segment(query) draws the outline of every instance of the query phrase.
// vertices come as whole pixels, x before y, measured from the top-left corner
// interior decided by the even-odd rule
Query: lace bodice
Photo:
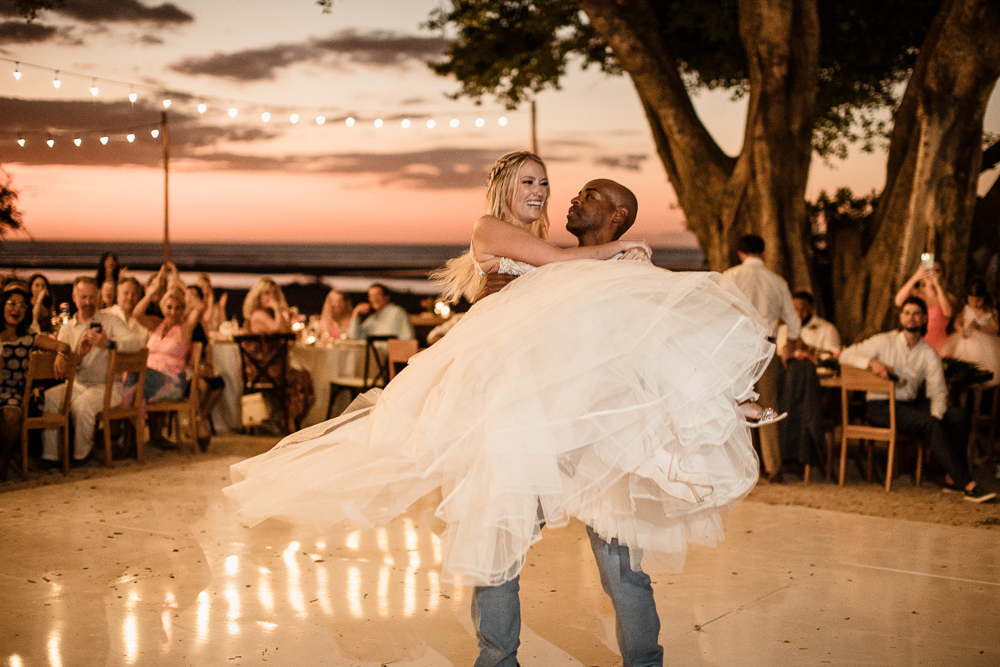
[[[962,313],[965,326],[975,323],[982,327],[986,326],[995,315],[995,311],[991,309],[986,309],[982,315],[978,315],[973,309],[968,306],[965,306]]]
[[[520,276],[529,273],[537,268],[533,265],[505,257],[497,257],[498,265],[497,273],[516,276]],[[484,276],[488,273],[483,270],[480,264],[475,258],[474,251],[470,243],[470,253],[476,268],[477,272],[480,277]]]

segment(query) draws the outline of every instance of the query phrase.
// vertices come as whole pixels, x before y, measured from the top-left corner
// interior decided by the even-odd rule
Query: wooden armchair
[[[36,350],[31,353],[22,406],[22,414],[21,446],[22,464],[21,475],[23,479],[28,479],[28,430],[55,428],[61,429],[60,451],[64,474],[68,474],[70,463],[69,436],[69,412],[76,371],[77,357],[74,353],[67,353],[66,365],[65,390],[62,403],[57,412],[44,413],[37,417],[29,416],[29,411],[31,396],[37,382],[43,380],[56,380],[54,370],[55,352]]]
[[[200,375],[202,343],[198,342],[192,344],[189,354],[190,362],[193,368],[190,379],[190,388],[187,398],[176,400],[164,400],[146,403],[146,413],[167,413],[173,418],[179,420],[180,413],[186,413],[189,419],[190,427],[190,444],[193,453],[197,453],[199,448],[197,441],[197,428],[199,417],[200,398],[198,390]],[[181,442],[180,429],[178,425],[178,441]]]
[[[349,393],[351,400],[368,390],[378,386],[384,386],[392,376],[391,365],[388,355],[385,351],[387,345],[392,345],[396,340],[395,336],[381,335],[372,335],[367,338],[365,347],[363,369],[361,376],[354,375],[337,377],[330,383],[330,394],[326,418],[330,420],[338,396],[345,391]]]
[[[145,423],[143,407],[143,397],[146,378],[148,349],[143,348],[136,353],[122,353],[116,350],[112,350],[105,382],[103,408],[96,417],[96,425],[103,430],[105,449],[105,466],[112,466],[112,452],[111,421],[129,420],[135,429],[136,439],[136,454],[138,462],[142,462],[145,439]],[[135,386],[135,397],[130,407],[123,404],[112,405],[115,381],[120,382],[124,373],[134,373],[138,375],[138,381]]]

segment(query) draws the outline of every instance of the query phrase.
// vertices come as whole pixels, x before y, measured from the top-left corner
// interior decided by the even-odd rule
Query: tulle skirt
[[[344,521],[366,527],[391,520],[420,498],[440,488],[443,499],[435,512],[444,524],[443,569],[479,585],[497,585],[517,575],[542,525],[561,526],[576,517],[607,540],[616,538],[640,557],[643,551],[661,552],[680,568],[689,542],[712,544],[724,537],[719,513],[749,493],[758,476],[758,464],[739,402],[747,399],[774,352],[762,320],[735,285],[718,273],[672,273],[643,263],[584,261],[543,266],[477,304],[440,342],[418,354],[384,390],[364,394],[345,415],[291,435],[268,452],[232,466],[233,485],[225,489],[248,525],[270,518],[327,526]]]
[[[989,387],[1000,385],[1000,336],[984,333],[980,331],[971,331],[967,338],[958,333],[952,334],[941,348],[941,355],[955,358],[973,363],[983,369],[993,373],[993,378],[982,386]]]

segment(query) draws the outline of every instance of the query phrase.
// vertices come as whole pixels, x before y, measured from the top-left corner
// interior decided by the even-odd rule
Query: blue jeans
[[[650,578],[644,572],[631,570],[629,550],[615,539],[608,543],[602,539],[588,526],[587,530],[598,567],[603,588],[610,597],[616,614],[616,633],[624,667],[660,667],[663,663],[663,649],[658,644],[660,625],[656,610]],[[516,653],[519,643],[520,622],[519,577],[495,587],[475,587],[472,600],[472,614],[480,652],[474,667],[517,667]]]

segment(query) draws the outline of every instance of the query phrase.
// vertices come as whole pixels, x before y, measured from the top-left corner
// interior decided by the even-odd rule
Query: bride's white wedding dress
[[[325,526],[344,521],[363,526],[387,522],[439,487],[444,497],[435,514],[447,524],[443,537],[443,569],[479,586],[500,584],[518,574],[530,545],[540,538],[540,525],[561,526],[575,516],[608,541],[615,538],[635,551],[663,552],[681,566],[688,542],[713,544],[724,536],[719,513],[746,495],[758,478],[758,464],[739,402],[747,399],[774,351],[756,311],[733,283],[715,272],[672,273],[645,263],[583,260],[534,267],[507,261],[504,270],[527,274],[478,304],[438,343],[415,356],[384,391],[373,390],[354,403],[352,412],[288,436],[270,451],[232,466],[234,484],[223,491],[237,504],[241,518],[251,525],[270,517]]]

